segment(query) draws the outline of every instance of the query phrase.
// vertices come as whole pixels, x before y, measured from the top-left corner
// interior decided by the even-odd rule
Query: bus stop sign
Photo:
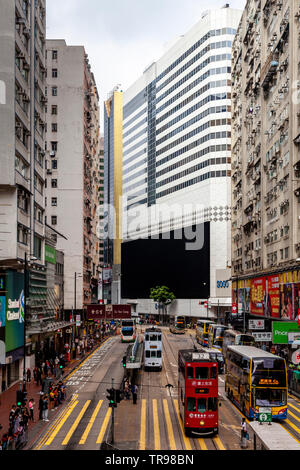
[[[272,408],[262,407],[264,408],[259,408],[258,417],[258,421],[261,423],[268,422],[268,423],[272,422]]]

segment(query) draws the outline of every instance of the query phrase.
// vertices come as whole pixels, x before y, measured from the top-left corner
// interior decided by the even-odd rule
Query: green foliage
[[[164,306],[169,305],[172,301],[176,299],[175,294],[171,292],[169,288],[165,286],[158,286],[150,289],[150,299],[163,304]]]

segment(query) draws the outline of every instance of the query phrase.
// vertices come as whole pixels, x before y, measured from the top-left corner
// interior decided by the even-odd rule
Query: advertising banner
[[[273,338],[272,340],[273,344],[288,344],[288,334],[292,332],[299,333],[300,333],[300,329],[297,322],[274,322],[276,321],[272,322],[272,330]]]
[[[54,248],[50,246],[45,244],[45,261],[46,261],[52,264],[56,264],[56,252],[55,248]]]
[[[250,283],[251,289],[251,295],[250,310],[251,314],[259,315],[263,316],[264,314],[264,308],[263,304],[265,288],[265,278],[262,277],[260,278],[251,279]]]
[[[6,352],[13,351],[13,350],[24,346],[24,273],[6,272],[6,297],[5,336]]]

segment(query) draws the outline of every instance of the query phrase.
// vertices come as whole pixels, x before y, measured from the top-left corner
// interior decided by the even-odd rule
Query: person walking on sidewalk
[[[29,414],[30,414],[29,418],[33,423],[34,421],[34,407],[35,403],[33,398],[32,397],[29,401],[28,405],[29,409]]]
[[[27,377],[27,382],[31,382],[31,372],[30,368],[28,368],[26,373]]]
[[[42,420],[43,418],[43,394],[42,392],[39,400],[39,420]]]
[[[137,404],[137,397],[138,389],[137,385],[132,385],[132,389],[131,389],[133,400],[133,404]]]
[[[48,416],[48,411],[49,407],[48,396],[46,395],[44,395],[43,400],[43,421],[49,421]]]

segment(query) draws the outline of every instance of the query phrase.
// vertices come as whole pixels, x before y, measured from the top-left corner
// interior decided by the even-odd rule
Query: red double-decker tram
[[[218,433],[218,365],[216,361],[210,359],[209,353],[194,349],[178,351],[178,392],[179,409],[182,421],[184,426],[185,434],[206,435]]]

